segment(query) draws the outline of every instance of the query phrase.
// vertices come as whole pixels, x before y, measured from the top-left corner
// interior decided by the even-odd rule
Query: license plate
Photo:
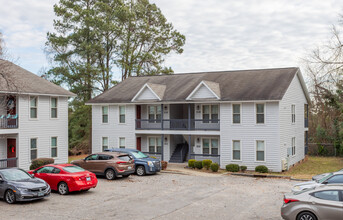
[[[40,197],[45,195],[44,194],[43,192],[38,192],[38,196]]]
[[[128,169],[131,169],[133,167],[129,166]]]
[[[86,181],[91,181],[91,177],[86,177]]]

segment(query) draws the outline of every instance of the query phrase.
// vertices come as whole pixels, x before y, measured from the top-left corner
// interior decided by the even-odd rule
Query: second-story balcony
[[[162,119],[164,120],[159,119],[155,120],[147,119],[136,119],[136,130],[220,130],[220,120],[218,119],[213,120],[199,119]]]
[[[16,115],[0,115],[0,129],[13,129],[18,128],[18,116]]]

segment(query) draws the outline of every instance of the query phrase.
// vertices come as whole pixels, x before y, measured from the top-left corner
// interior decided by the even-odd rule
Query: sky
[[[175,29],[186,36],[186,43],[182,54],[171,54],[166,57],[166,65],[172,67],[175,73],[248,69],[272,68],[296,66],[303,67],[302,59],[314,48],[323,44],[330,39],[332,24],[338,24],[339,14],[343,12],[343,0],[313,0],[309,1],[297,0],[174,0],[149,0],[158,6],[169,22],[173,24]],[[34,73],[41,74],[43,70],[49,68],[49,63],[44,52],[47,31],[53,31],[53,19],[56,18],[53,11],[53,6],[59,0],[18,0],[14,1],[0,0],[0,30],[3,34],[7,49],[11,56],[17,59],[16,63]],[[114,76],[118,79],[119,75]]]

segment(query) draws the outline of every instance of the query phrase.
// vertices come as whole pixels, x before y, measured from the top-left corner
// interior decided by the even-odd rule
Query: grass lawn
[[[68,159],[68,163],[72,162],[71,161],[85,158],[87,155],[79,155],[75,156],[69,156]]]
[[[292,176],[293,178],[310,179],[315,175],[323,173],[332,172],[337,171],[343,168],[343,158],[337,157],[321,157],[309,156],[307,161],[297,165],[289,170],[289,171],[282,173],[283,174],[288,176]]]

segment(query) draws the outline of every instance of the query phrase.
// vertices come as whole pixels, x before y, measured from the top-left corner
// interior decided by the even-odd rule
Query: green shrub
[[[261,173],[268,173],[268,168],[267,167],[263,165],[258,165],[260,166],[255,167],[255,171]]]
[[[195,161],[195,168],[200,169],[202,169],[203,168],[202,161]]]
[[[212,163],[210,166],[210,167],[213,172],[217,172],[219,168],[219,165],[216,163]]]
[[[247,170],[247,166],[243,166],[245,165],[241,166],[240,165],[240,169],[243,173],[244,172]]]
[[[239,170],[239,165],[237,164],[230,164],[226,165],[226,170],[230,172],[238,172]]]
[[[193,159],[189,159],[188,162],[188,167],[191,168],[195,168],[195,161],[197,160]]]
[[[52,158],[38,158],[33,160],[32,160],[30,168],[30,170],[34,170],[44,165],[51,164],[55,163],[54,162],[54,159]]]
[[[206,159],[202,161],[202,166],[208,170],[209,170],[211,163],[212,165],[212,160],[208,159]]]

